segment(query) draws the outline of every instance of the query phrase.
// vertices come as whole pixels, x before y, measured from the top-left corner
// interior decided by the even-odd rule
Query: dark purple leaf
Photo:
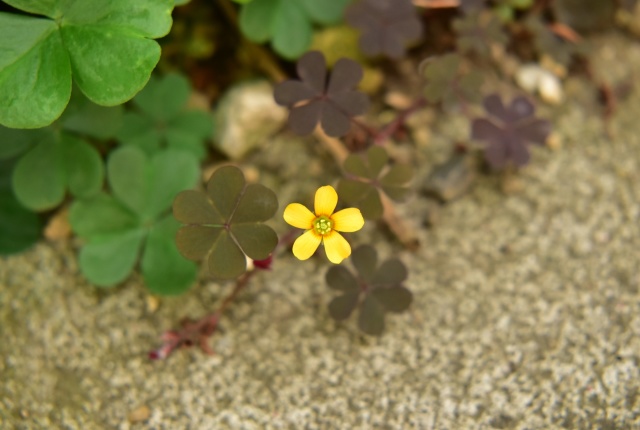
[[[372,284],[376,286],[393,286],[398,285],[405,281],[408,275],[406,267],[400,260],[394,259],[388,259],[376,271]]]
[[[518,96],[513,99],[508,109],[509,115],[509,122],[513,122],[528,118],[534,114],[535,110],[534,104],[526,98],[521,96]]]
[[[358,322],[360,330],[367,334],[380,335],[384,329],[384,312],[401,312],[407,309],[412,301],[412,295],[410,291],[400,284],[407,276],[406,268],[398,259],[387,260],[377,267],[377,254],[374,248],[368,245],[361,245],[352,252],[351,260],[359,275],[357,279],[345,267],[337,266],[330,268],[326,275],[326,281],[330,288],[344,292],[345,293],[333,299],[329,305],[329,311],[332,317],[338,321],[346,319],[360,301],[360,311]]]
[[[295,80],[288,80],[275,87],[274,94],[274,98],[277,104],[284,106],[291,107],[300,102],[313,98],[317,93],[306,84]]]
[[[406,288],[402,286],[397,286],[393,287],[385,287],[375,288],[371,294],[373,295],[384,308],[388,312],[400,313],[408,309],[411,304],[413,297],[412,293]]]
[[[349,91],[356,87],[363,77],[363,69],[358,63],[350,59],[344,58],[340,58],[335,64],[333,68],[327,91],[328,96],[339,95],[344,92]]]
[[[288,120],[289,127],[298,135],[307,135],[313,132],[321,117],[324,104],[322,101],[314,101],[302,106],[296,107],[291,110]]]
[[[362,245],[355,249],[352,254],[351,259],[352,263],[358,272],[360,276],[365,282],[370,283],[374,280],[374,274],[376,273],[377,261],[377,254],[374,248],[368,245]]]
[[[301,81],[286,81],[277,85],[274,90],[274,98],[278,104],[286,106],[291,109],[288,121],[290,128],[296,133],[302,135],[310,134],[319,122],[327,134],[334,137],[338,137],[347,133],[350,128],[351,117],[363,114],[370,105],[367,96],[354,90],[363,75],[362,67],[352,60],[344,59],[338,60],[327,85],[327,73],[325,60],[323,55],[316,51],[305,54],[299,61],[297,68]]]
[[[317,93],[322,93],[325,91],[327,71],[325,58],[323,54],[317,51],[311,51],[302,56],[297,63],[297,70],[299,78]]]
[[[483,101],[483,105],[486,111],[492,116],[501,120],[502,121],[507,122],[510,120],[510,116],[499,95],[493,94],[486,97]]]
[[[340,291],[344,292],[351,291],[359,291],[359,287],[357,281],[354,277],[349,270],[342,266],[332,266],[326,274],[325,280],[330,288]]]
[[[337,321],[341,321],[347,319],[351,314],[357,305],[359,297],[359,291],[350,291],[342,295],[335,297],[330,303],[328,307],[331,317]]]
[[[519,134],[524,140],[541,145],[543,145],[551,132],[551,125],[550,121],[541,119],[535,119],[519,127]]]
[[[325,102],[321,116],[321,125],[326,134],[330,136],[342,136],[348,133],[351,126],[350,117],[346,114],[334,104]]]
[[[419,39],[422,33],[422,25],[411,0],[362,0],[347,9],[346,14],[346,19],[349,24],[361,31],[360,47],[366,55],[385,55],[391,58],[399,58],[404,54],[406,45]]]
[[[460,0],[460,8],[466,13],[479,10],[480,9],[485,5],[486,1],[487,0]]]
[[[534,117],[535,107],[531,101],[523,97],[515,97],[507,108],[498,95],[491,95],[485,98],[483,105],[493,119],[481,118],[472,121],[471,134],[472,139],[483,141],[485,145],[485,159],[493,168],[503,168],[510,162],[519,167],[527,164],[531,158],[527,146],[532,143],[543,144],[551,131],[551,125],[548,121],[540,119]]]
[[[369,100],[366,95],[357,91],[351,90],[336,95],[330,96],[330,100],[334,102],[338,106],[347,114],[353,116],[359,115],[367,110],[369,106]]]
[[[367,295],[365,298],[361,307],[358,321],[358,325],[361,331],[367,334],[376,336],[382,334],[385,326],[384,321],[384,309],[380,303],[371,295]]]
[[[495,124],[489,120],[484,118],[478,118],[473,120],[472,127],[471,138],[475,140],[492,140],[499,139],[502,134],[502,129]]]

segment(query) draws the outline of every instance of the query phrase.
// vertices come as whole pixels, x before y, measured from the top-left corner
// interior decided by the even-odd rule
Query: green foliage
[[[534,0],[499,0],[494,8],[494,11],[499,18],[504,22],[508,22],[513,21],[515,17],[516,11],[520,10],[524,10],[530,8],[534,4]]]
[[[19,203],[14,194],[11,185],[11,174],[13,166],[13,160],[0,160],[0,255],[12,254],[20,252],[31,246],[40,237],[41,223],[39,217],[34,213],[25,208]]]
[[[345,8],[351,0],[295,0],[257,0],[243,5],[240,14],[240,27],[244,35],[254,42],[263,43],[270,41],[275,51],[286,59],[296,59],[309,49],[313,34],[313,23],[324,25],[337,24],[342,18]]]
[[[57,0],[38,1],[34,0],[4,0],[10,5],[40,17],[0,13],[0,93],[4,95],[0,100],[0,124],[16,128],[36,128],[49,125],[60,116],[69,101],[73,79],[84,94],[95,103],[108,106],[120,104],[132,98],[146,83],[160,56],[160,46],[152,39],[167,35],[171,25],[172,0],[95,0],[90,2]]]
[[[347,179],[341,179],[337,187],[338,194],[348,203],[359,208],[366,219],[376,219],[382,216],[383,208],[380,196],[381,191],[394,200],[402,200],[408,191],[408,184],[413,176],[413,169],[407,165],[397,165],[387,166],[389,158],[385,150],[378,146],[372,146],[367,151],[364,157],[358,154],[351,154],[344,162],[343,169],[347,175]]]
[[[496,45],[504,46],[508,42],[508,38],[498,17],[491,13],[470,13],[462,18],[456,19],[453,23],[453,27],[458,36],[457,41],[457,45],[460,52],[465,53],[474,53],[482,57],[489,57],[491,54],[491,46]]]
[[[191,90],[189,82],[184,76],[176,74],[169,74],[159,79],[152,77],[147,86],[132,100],[138,111],[130,111],[125,114],[123,125],[116,136],[123,144],[137,146],[144,150],[148,155],[153,155],[161,149],[166,147],[188,151],[199,159],[203,159],[206,153],[203,141],[212,134],[213,120],[207,112],[196,110],[187,110],[186,106]]]
[[[174,238],[179,226],[168,212],[173,198],[180,190],[194,186],[199,176],[199,167],[195,159],[187,152],[168,149],[149,157],[140,149],[135,147],[124,147],[113,152],[109,158],[107,166],[108,181],[112,195],[101,193],[89,198],[76,200],[71,207],[69,220],[74,231],[86,241],[80,253],[80,267],[84,275],[94,284],[104,287],[113,286],[125,280],[130,274],[141,256],[141,266],[143,277],[149,289],[158,294],[175,294],[183,292],[192,284],[196,276],[196,266],[181,257],[175,245]]]
[[[441,103],[446,108],[468,102],[476,102],[480,100],[482,94],[480,90],[483,79],[482,74],[478,72],[472,71],[464,73],[462,65],[462,59],[460,55],[452,53],[428,60],[424,66],[423,72],[426,82],[424,89],[424,93],[427,100],[432,103]]]
[[[102,159],[97,150],[85,140],[74,134],[78,133],[100,139],[109,139],[120,126],[122,117],[122,107],[105,107],[96,105],[88,100],[77,91],[74,91],[69,107],[53,127],[31,130],[11,129],[0,126],[0,159],[19,156],[12,176],[13,190],[20,203],[29,209],[37,211],[52,209],[60,204],[68,191],[76,197],[87,197],[101,190],[104,175]]]
[[[65,133],[52,133],[23,156],[16,166],[13,176],[13,183],[16,194],[21,203],[33,210],[42,210],[54,208],[62,202],[67,190],[77,197],[86,197],[98,192],[102,186],[103,180],[103,173],[102,160],[98,152],[91,145],[79,138]]]
[[[212,276],[223,279],[236,278],[246,271],[246,256],[255,260],[266,259],[278,243],[276,232],[262,223],[274,216],[278,206],[276,195],[269,189],[259,184],[246,184],[242,171],[235,166],[224,166],[215,171],[208,182],[206,192],[188,190],[181,192],[176,198],[173,205],[173,212],[176,219],[186,225],[179,230],[176,238],[178,247],[183,256],[192,260],[200,260],[206,258],[209,271]]]
[[[403,263],[396,259],[388,259],[379,266],[375,249],[367,245],[363,245],[354,250],[351,260],[357,272],[357,277],[343,266],[333,266],[326,272],[326,282],[330,288],[341,293],[329,303],[329,312],[331,317],[338,321],[346,320],[360,303],[360,311],[358,319],[358,326],[362,332],[372,335],[380,335],[384,330],[384,316],[385,312],[399,313],[405,311],[411,304],[413,297],[411,292],[405,287],[401,285],[407,278],[407,270]]]

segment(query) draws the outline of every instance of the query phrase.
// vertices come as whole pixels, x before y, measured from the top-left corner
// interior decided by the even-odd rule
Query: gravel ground
[[[440,223],[432,231],[418,227],[422,246],[417,253],[399,253],[410,269],[408,284],[416,296],[411,312],[387,318],[387,333],[379,339],[360,336],[353,321],[338,325],[329,319],[325,306],[331,295],[323,281],[326,264],[320,259],[302,264],[289,255],[278,260],[274,271],[257,277],[224,319],[224,332],[212,338],[215,356],[205,356],[195,349],[180,351],[163,362],[148,362],[145,353],[156,345],[160,331],[172,327],[183,315],[202,316],[227,289],[213,283],[202,283],[185,296],[163,300],[153,313],[138,278],[114,290],[98,291],[79,276],[72,244],[41,244],[25,254],[0,260],[0,429],[397,429],[638,429],[640,424],[640,93],[637,89],[620,107],[610,127],[615,139],[607,138],[592,94],[583,80],[573,79],[566,84],[568,103],[552,111],[561,148],[536,150],[533,163],[520,174],[521,191],[505,196],[492,178],[483,178],[469,195],[445,207]],[[600,75],[611,82],[640,74],[640,45],[615,34],[594,40],[594,63]],[[431,131],[431,144],[422,149],[421,157],[434,160],[443,157],[456,124],[442,120]],[[426,202],[417,198],[399,208],[411,223],[421,226],[427,210]],[[370,229],[358,238],[374,238],[383,257],[399,250]]]

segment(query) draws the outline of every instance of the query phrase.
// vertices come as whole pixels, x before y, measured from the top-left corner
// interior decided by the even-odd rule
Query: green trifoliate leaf
[[[80,266],[83,273],[89,280],[99,286],[112,286],[125,280],[131,273],[142,254],[141,267],[146,284],[152,291],[162,294],[176,294],[183,291],[191,285],[196,275],[195,265],[182,258],[175,245],[175,236],[178,225],[167,213],[174,195],[181,189],[194,186],[199,176],[198,163],[192,155],[183,151],[166,150],[149,159],[139,148],[125,147],[114,152],[108,162],[109,183],[114,196],[99,194],[91,198],[76,200],[70,210],[70,222],[74,231],[87,241],[80,254]]]
[[[127,112],[122,127],[118,133],[118,138],[123,144],[136,146],[143,149],[148,155],[152,155],[164,148],[178,149],[187,151],[195,155],[198,159],[202,159],[206,154],[204,142],[213,132],[213,120],[207,112],[186,109],[186,104],[191,90],[189,82],[183,75],[169,74],[160,79],[152,77],[148,85],[133,99],[138,111]]]
[[[141,263],[141,268],[145,283],[152,292],[165,295],[173,295],[182,293],[188,289],[196,279],[197,267],[194,263],[183,258],[176,247],[175,238],[179,225],[170,215],[153,226],[147,239]]]
[[[125,280],[129,277],[138,259],[139,254],[145,235],[144,228],[129,230],[92,237],[88,243],[84,245],[80,252],[79,259],[80,268],[85,277],[94,284],[101,287],[112,287]]]
[[[11,173],[13,168],[12,161],[0,160],[0,255],[12,254],[24,251],[36,242],[40,236],[41,226],[42,223],[37,215],[20,204],[13,193],[11,185]]]
[[[189,153],[183,151],[169,150],[162,151],[150,158],[140,149],[133,147],[123,147],[113,152],[109,158],[107,167],[109,184],[113,193],[128,208],[139,217],[144,220],[153,220],[170,208],[173,198],[180,190],[193,187],[199,175],[199,167],[196,159]]]
[[[95,103],[108,106],[120,104],[130,99],[143,88],[160,57],[160,47],[153,39],[163,36],[170,30],[173,0],[95,0],[90,2],[58,0],[5,0],[8,4],[41,17],[33,17],[4,13],[0,13],[0,92],[5,96],[0,99],[0,124],[17,128],[36,128],[48,125],[61,115],[70,98],[72,77],[83,93]]]
[[[42,140],[47,138],[47,136],[52,132],[48,129],[41,129],[29,130],[8,128],[0,125],[0,160],[8,159],[22,154]]]
[[[251,40],[258,43],[263,43],[270,40],[276,52],[287,59],[296,59],[308,50],[312,40],[313,32],[313,23],[326,25],[340,22],[345,8],[351,0],[301,0],[297,1],[283,0],[257,0],[243,6],[240,15],[240,27],[244,35]]]
[[[63,114],[58,121],[65,130],[83,135],[89,136],[99,140],[106,140],[114,137],[122,125],[123,113],[123,108],[121,105],[109,107],[98,105],[87,99],[76,87],[72,93],[70,102]]]
[[[67,190],[77,197],[85,197],[94,194],[100,190],[103,182],[103,169],[101,157],[94,147],[84,141],[63,132],[58,134],[48,133],[34,148],[29,151],[18,161],[13,174],[13,187],[19,201],[26,207],[36,211],[50,209],[61,203]]]

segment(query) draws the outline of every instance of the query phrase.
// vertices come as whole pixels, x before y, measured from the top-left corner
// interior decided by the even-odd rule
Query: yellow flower
[[[322,241],[328,258],[333,264],[339,264],[351,254],[351,248],[349,244],[339,232],[354,232],[360,230],[364,224],[363,216],[358,208],[349,208],[333,213],[337,204],[338,198],[336,191],[332,186],[322,186],[315,193],[315,214],[304,206],[298,203],[289,204],[284,211],[284,220],[289,224],[295,227],[308,230],[295,240],[293,247],[293,253],[299,260],[305,260],[311,257],[317,249]]]

